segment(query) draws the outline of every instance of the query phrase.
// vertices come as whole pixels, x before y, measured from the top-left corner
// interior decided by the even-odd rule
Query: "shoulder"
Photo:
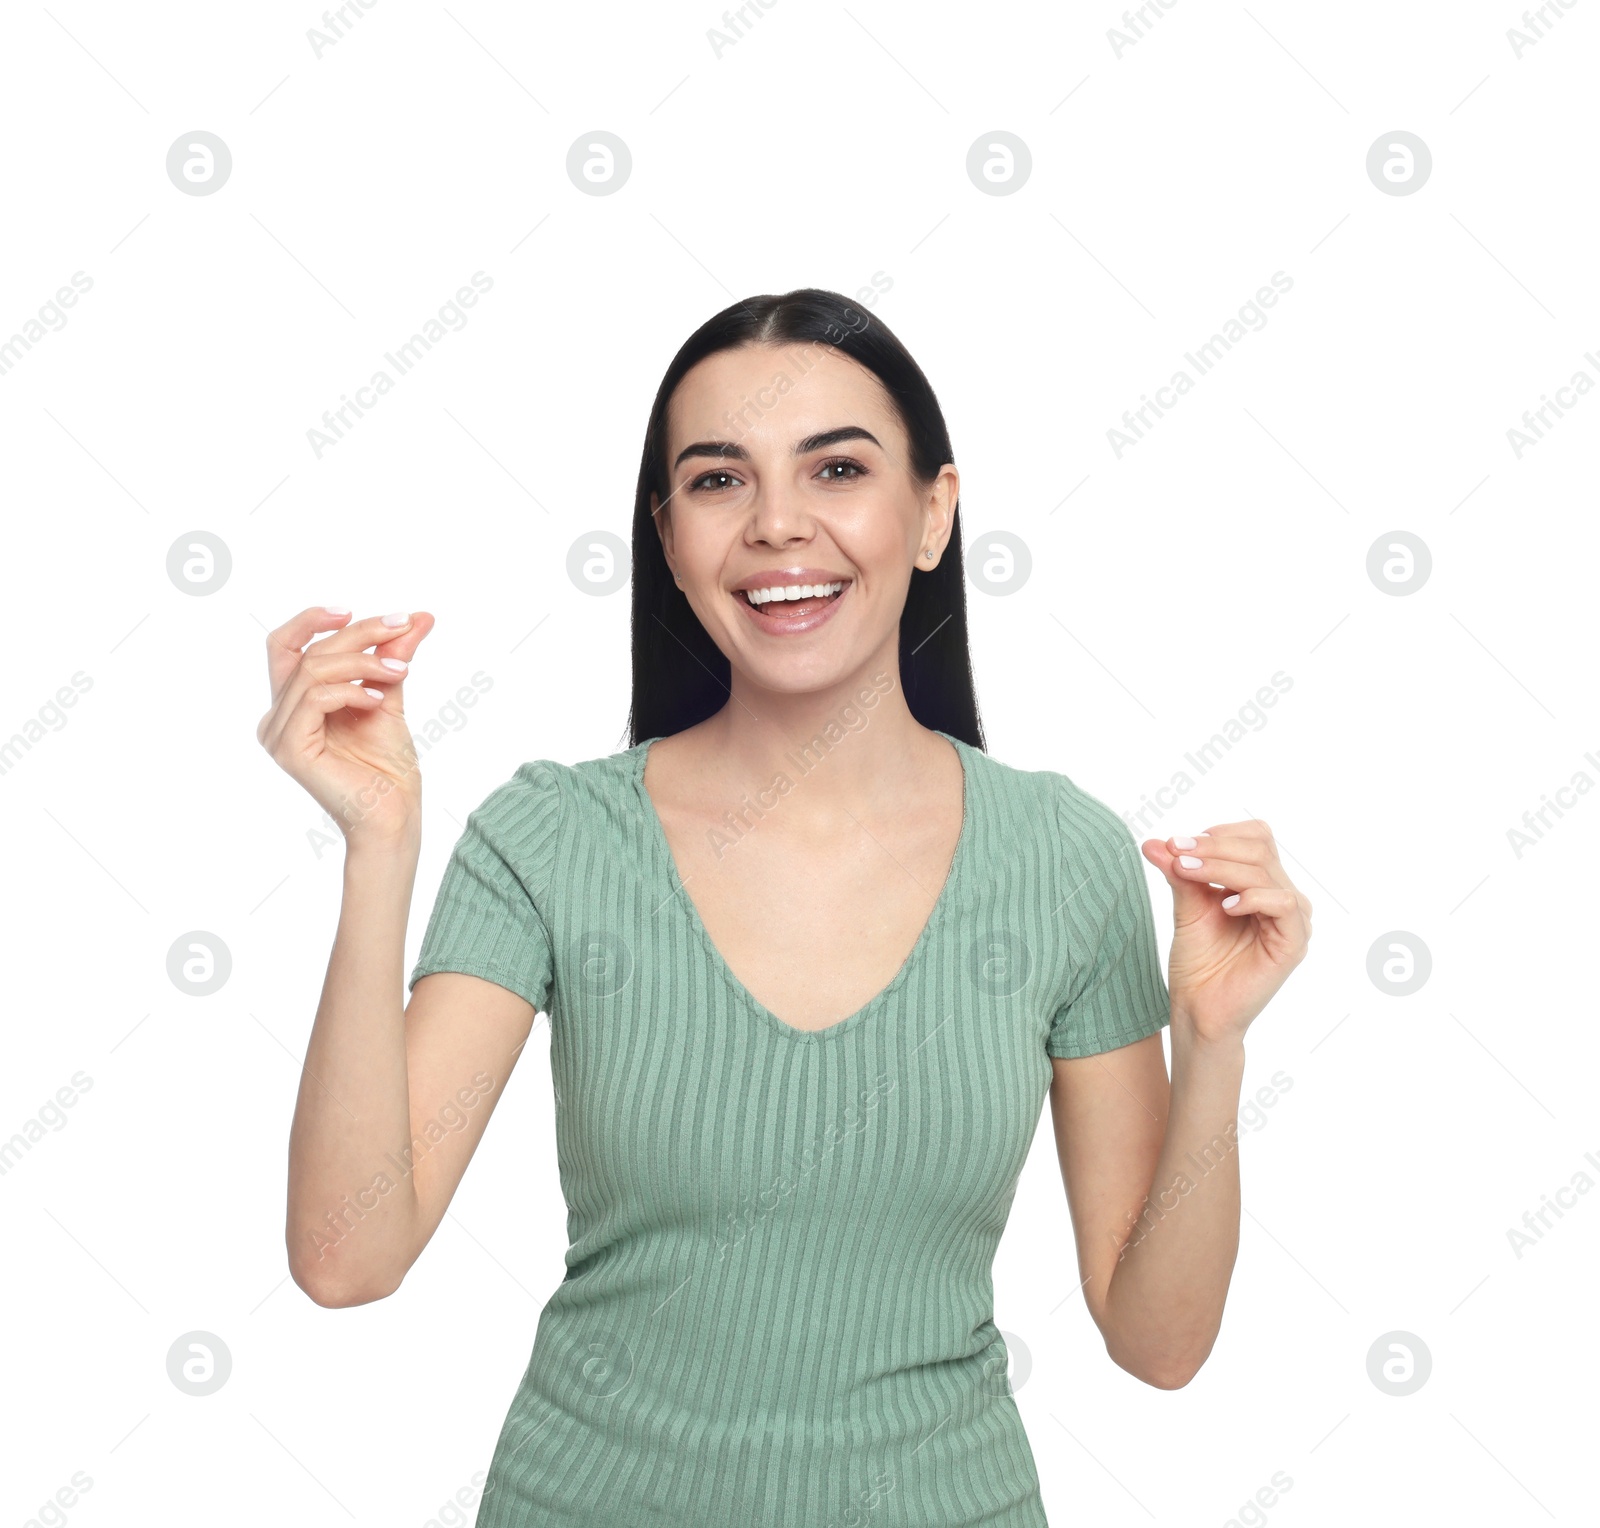
[[[519,864],[547,853],[558,830],[563,811],[562,775],[566,767],[551,760],[539,759],[523,762],[509,778],[494,786],[470,812],[456,852],[481,852],[475,846],[484,846],[502,858]]]
[[[510,821],[529,814],[552,809],[558,806],[561,796],[561,777],[567,767],[553,760],[535,759],[521,763],[510,778],[493,788],[475,810],[474,815],[498,822]]]
[[[569,797],[589,792],[613,791],[629,783],[639,764],[641,748],[632,748],[611,754],[569,764],[550,758],[535,758],[521,763],[510,778],[494,788],[478,809],[515,812],[533,807],[554,805]]]
[[[550,758],[535,758],[519,764],[512,776],[490,792],[473,814],[481,827],[496,829],[513,837],[530,835],[553,838],[558,832],[617,824],[637,815],[637,780],[642,768],[644,744],[603,756],[567,763]]]
[[[1008,856],[1040,865],[1054,890],[1050,906],[1073,921],[1101,922],[1146,885],[1145,861],[1132,826],[1107,801],[1061,770],[1017,768],[968,748],[973,776],[995,805],[1003,827],[995,840]]]
[[[1069,844],[1107,848],[1136,850],[1135,835],[1127,820],[1102,798],[1063,773],[1048,772],[1052,778],[1055,811],[1059,830]]]
[[[963,755],[982,789],[1007,805],[1011,814],[1027,820],[1034,832],[1070,849],[1117,849],[1135,842],[1129,823],[1104,800],[1061,771],[1048,769],[1025,769],[1008,764],[968,745],[963,745]]]

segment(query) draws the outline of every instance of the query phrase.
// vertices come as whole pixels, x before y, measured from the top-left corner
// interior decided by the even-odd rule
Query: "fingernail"
[[[1240,901],[1240,894],[1235,893],[1223,899],[1221,905],[1225,908],[1230,908]]]
[[[380,689],[369,687],[364,687],[366,693],[370,696],[376,699],[380,699],[384,698],[384,692]]]
[[[1178,862],[1182,867],[1191,869],[1200,868],[1204,862],[1200,859],[1189,855],[1181,855]]]
[[[385,667],[389,668],[397,672],[405,672],[408,668],[408,664],[404,661],[389,657],[385,657],[381,661]]]
[[[1178,835],[1174,837],[1172,841],[1175,847],[1182,849],[1191,849],[1197,846],[1195,837]]]
[[[323,607],[324,611],[329,614],[339,616],[347,615],[351,613],[350,607],[341,607],[328,605]]]
[[[386,614],[382,619],[382,624],[389,627],[395,627],[402,626],[408,623],[410,618],[408,613]]]

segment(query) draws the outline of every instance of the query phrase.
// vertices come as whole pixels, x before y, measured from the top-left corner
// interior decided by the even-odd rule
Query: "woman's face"
[[[669,566],[698,618],[737,674],[768,690],[799,693],[853,682],[867,665],[874,670],[896,657],[898,624],[914,568],[933,569],[943,555],[959,493],[957,469],[947,463],[925,488],[912,479],[905,433],[876,376],[825,344],[747,345],[707,357],[686,374],[669,403],[667,452],[669,495],[664,505],[652,494],[651,506]],[[800,599],[763,597],[753,604],[745,591],[816,590]]]

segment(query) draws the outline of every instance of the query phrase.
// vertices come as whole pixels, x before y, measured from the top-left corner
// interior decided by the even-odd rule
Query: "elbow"
[[[398,1289],[399,1281],[356,1280],[311,1270],[292,1271],[293,1280],[316,1305],[331,1309],[343,1308],[371,1303],[387,1297]]]
[[[1176,1390],[1185,1387],[1198,1372],[1200,1365],[1179,1367],[1153,1368],[1136,1373],[1136,1377],[1152,1387],[1164,1390]]]
[[[315,1304],[323,1308],[336,1309],[372,1303],[388,1297],[399,1288],[404,1275],[388,1276],[375,1271],[344,1266],[337,1258],[327,1257],[308,1259],[291,1256],[289,1263],[292,1280]]]
[[[371,1221],[358,1216],[354,1224],[332,1212],[317,1222],[302,1190],[291,1180],[289,1210],[284,1223],[284,1247],[290,1275],[298,1288],[320,1307],[336,1309],[373,1303],[396,1293],[420,1251],[404,1217],[410,1207],[397,1208]]]
[[[1143,1383],[1162,1390],[1178,1390],[1188,1385],[1203,1366],[1208,1353],[1189,1358],[1171,1353],[1124,1352],[1107,1344],[1108,1354],[1119,1367]]]
[[[379,1286],[352,1284],[326,1280],[305,1280],[297,1278],[296,1282],[314,1303],[324,1308],[337,1309],[372,1303],[393,1293],[396,1286]]]

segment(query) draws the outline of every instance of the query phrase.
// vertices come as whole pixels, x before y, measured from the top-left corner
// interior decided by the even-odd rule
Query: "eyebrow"
[[[850,440],[865,440],[882,449],[881,444],[870,431],[854,425],[840,427],[805,437],[795,443],[792,454],[796,457]],[[693,443],[685,447],[673,461],[673,471],[687,459],[693,457],[725,458],[746,461],[750,459],[749,452],[737,442],[708,440]]]

